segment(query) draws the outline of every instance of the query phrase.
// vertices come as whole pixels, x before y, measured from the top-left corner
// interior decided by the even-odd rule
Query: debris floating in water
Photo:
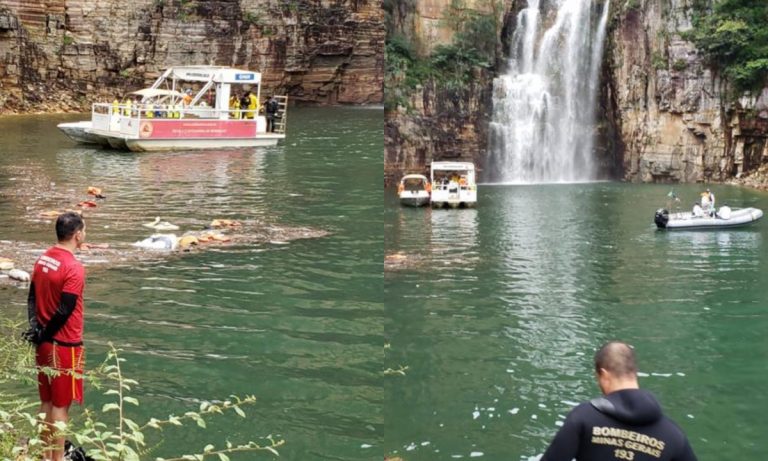
[[[8,273],[7,275],[12,279],[19,281],[25,282],[29,282],[30,280],[30,274],[27,272],[23,270],[19,269],[11,269]]]
[[[150,228],[157,230],[162,231],[178,230],[179,226],[170,223],[166,221],[161,221],[160,217],[156,217],[153,222],[141,224],[145,227]]]

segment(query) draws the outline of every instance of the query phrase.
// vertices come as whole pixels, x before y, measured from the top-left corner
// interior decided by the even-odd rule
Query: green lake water
[[[200,451],[206,443],[263,441],[268,434],[287,442],[280,450],[282,459],[378,460],[382,451],[384,402],[381,375],[384,315],[382,264],[383,257],[381,176],[383,161],[382,112],[380,108],[292,108],[287,140],[276,147],[261,149],[132,154],[76,146],[56,130],[55,123],[83,118],[72,116],[29,116],[0,118],[0,188],[11,190],[51,183],[58,189],[84,191],[90,185],[103,187],[107,200],[88,214],[88,240],[94,242],[136,242],[152,233],[139,225],[158,216],[175,223],[206,222],[218,218],[259,221],[278,226],[304,226],[331,232],[321,238],[247,245],[219,245],[207,250],[156,261],[125,264],[109,269],[90,267],[86,290],[86,344],[89,364],[101,363],[110,341],[124,350],[126,375],[141,382],[133,394],[141,401],[132,418],[139,421],[197,409],[201,401],[253,394],[259,401],[245,409],[248,417],[213,418],[208,430],[167,431],[163,446],[146,458]],[[52,224],[24,218],[26,203],[9,193],[0,202],[0,240],[39,242],[41,249],[54,240]],[[5,290],[0,310],[10,314],[23,311],[27,289]],[[108,399],[86,385],[86,405],[99,409]],[[267,459],[269,454],[232,456],[236,459]],[[49,204],[53,208],[71,204]]]
[[[11,191],[34,187],[82,191],[89,185],[103,186],[108,199],[88,215],[88,239],[93,242],[134,242],[151,233],[140,225],[157,217],[187,226],[217,218],[261,221],[279,226],[306,226],[331,232],[323,238],[244,245],[223,245],[181,256],[103,268],[91,264],[86,291],[86,339],[90,365],[102,361],[110,341],[124,350],[126,374],[140,382],[134,393],[142,405],[132,414],[137,421],[196,409],[200,401],[253,393],[259,401],[246,409],[248,418],[215,418],[206,430],[169,431],[154,457],[199,451],[206,443],[258,441],[269,435],[286,440],[280,458],[292,460],[381,460],[384,454],[397,454],[407,461],[465,459],[530,460],[542,452],[572,405],[599,393],[591,374],[591,355],[603,341],[620,338],[637,346],[642,385],[657,394],[667,413],[685,429],[701,461],[762,458],[768,453],[765,381],[768,376],[768,274],[768,225],[764,220],[748,228],[723,231],[658,232],[652,224],[653,211],[665,202],[669,186],[608,183],[534,186],[480,186],[477,210],[400,209],[391,190],[382,191],[382,110],[357,108],[294,108],[285,144],[268,149],[132,154],[77,147],[57,132],[55,124],[74,116],[0,118],[0,190]],[[5,193],[0,202],[0,239],[35,243],[41,249],[53,240],[51,224],[28,217],[28,195]],[[715,185],[718,203],[768,209],[768,194],[736,187]],[[14,315],[24,310],[26,289],[4,287],[0,313]],[[98,409],[109,399],[86,386],[87,406]],[[694,201],[699,185],[675,187],[686,204]],[[384,255],[399,254],[403,263],[383,272]],[[248,453],[232,459],[268,459]],[[403,368],[404,375],[381,372]]]
[[[658,232],[652,222],[655,209],[665,203],[670,186],[599,183],[591,184],[523,186],[480,186],[477,210],[440,210],[400,208],[391,189],[385,200],[385,239],[387,255],[397,254],[401,263],[385,272],[386,340],[385,367],[396,370],[406,366],[405,375],[390,374],[385,381],[385,451],[408,460],[448,460],[452,459],[529,460],[541,455],[567,413],[576,403],[600,394],[592,375],[592,355],[606,340],[619,339],[635,345],[641,373],[640,384],[657,394],[667,414],[685,429],[700,460],[764,459],[768,450],[765,383],[768,373],[768,223],[764,220],[748,228],[719,231]],[[730,186],[713,186],[719,205],[768,207],[768,194]],[[675,186],[686,205],[693,202],[702,186]]]

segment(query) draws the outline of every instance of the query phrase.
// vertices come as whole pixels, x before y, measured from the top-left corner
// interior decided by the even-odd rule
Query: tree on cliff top
[[[706,57],[710,65],[720,70],[724,78],[733,84],[734,89],[740,94],[744,92],[759,92],[768,85],[768,2],[764,0],[718,0],[711,7],[702,0],[694,4],[693,30],[684,36],[693,42]]]

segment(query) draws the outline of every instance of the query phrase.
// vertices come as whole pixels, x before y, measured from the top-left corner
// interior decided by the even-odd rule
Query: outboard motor
[[[665,229],[669,220],[669,215],[668,210],[661,208],[656,211],[655,214],[654,221],[658,228]]]

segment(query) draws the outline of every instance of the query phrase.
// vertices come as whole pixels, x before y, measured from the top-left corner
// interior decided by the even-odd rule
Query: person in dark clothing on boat
[[[275,119],[276,119],[279,106],[277,100],[272,96],[270,96],[266,104],[266,108],[265,110],[266,114],[267,126],[267,132],[275,132]]]
[[[594,363],[597,380],[603,396],[582,403],[571,411],[540,461],[614,461],[698,461],[684,433],[677,425],[664,415],[656,398],[648,391],[639,389],[634,351],[629,345],[621,342],[608,342],[595,353]]]

